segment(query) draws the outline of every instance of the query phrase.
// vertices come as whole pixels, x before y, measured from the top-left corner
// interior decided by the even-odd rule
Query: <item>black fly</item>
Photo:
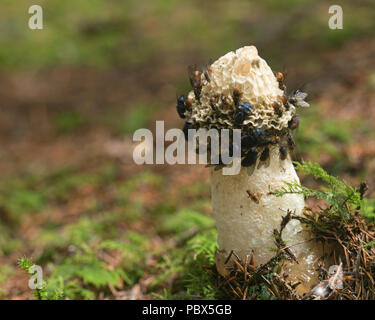
[[[194,127],[192,123],[188,121],[187,121],[184,126],[183,128],[183,132],[186,140],[188,140],[188,130],[190,129],[194,129]]]
[[[184,96],[181,96],[177,98],[177,103],[176,108],[178,113],[180,117],[180,118],[184,119],[185,118],[185,114],[184,114],[186,111],[185,100]]]
[[[211,79],[210,74],[212,73],[212,69],[211,64],[212,64],[212,60],[210,58],[210,62],[208,64],[207,63],[203,69],[203,73],[205,78],[207,82],[211,82]]]
[[[285,160],[287,157],[288,153],[288,149],[285,145],[281,145],[279,149],[280,157],[281,160]]]
[[[260,161],[265,161],[269,158],[270,152],[270,151],[268,147],[266,147],[262,152],[260,157]]]
[[[258,154],[258,153],[257,149],[253,147],[247,153],[241,163],[241,166],[246,167],[248,167],[256,163],[257,158]]]
[[[241,125],[246,118],[246,117],[250,115],[252,111],[251,107],[249,103],[244,103],[240,105],[234,115],[234,123],[237,125]]]
[[[206,69],[205,67],[203,74],[204,72],[205,79],[208,81],[206,82],[211,82],[210,74],[212,71],[211,67],[209,65]]]
[[[289,149],[293,151],[295,149],[296,145],[295,141],[293,137],[293,136],[289,130],[287,137],[287,140]]]
[[[266,137],[265,132],[261,129],[254,129],[250,134],[246,134],[241,137],[241,143],[242,147],[249,148],[256,146],[264,145],[270,143],[272,143],[273,139],[271,138]]]
[[[242,95],[242,91],[240,89],[236,88],[235,90],[234,88],[233,95],[233,100],[236,107],[238,106]]]
[[[294,130],[298,128],[299,124],[299,119],[298,115],[293,115],[292,119],[288,122],[288,125],[289,129]]]

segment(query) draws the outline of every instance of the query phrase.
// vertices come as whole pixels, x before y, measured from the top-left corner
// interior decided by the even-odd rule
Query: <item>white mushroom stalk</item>
[[[247,255],[253,255],[256,266],[265,263],[275,255],[275,244],[273,233],[275,229],[279,230],[282,218],[290,210],[294,215],[301,216],[305,205],[303,195],[289,194],[279,197],[274,196],[269,192],[283,188],[286,182],[300,183],[289,154],[295,145],[291,131],[297,127],[296,107],[308,107],[307,103],[303,100],[307,94],[297,91],[290,96],[286,96],[281,73],[276,77],[265,61],[258,56],[257,49],[253,46],[247,46],[225,55],[217,60],[203,72],[192,70],[190,76],[193,89],[186,99],[180,97],[176,108],[181,116],[188,119],[184,129],[191,128],[241,129],[241,141],[242,159],[240,172],[236,175],[223,175],[217,166],[210,168],[211,182],[212,205],[218,231],[218,242],[220,249],[216,254],[216,263],[219,273],[226,276],[229,265],[224,263],[232,250],[244,261]],[[309,286],[316,280],[315,263],[320,253],[313,242],[307,241],[310,237],[304,229],[299,221],[294,219],[287,224],[282,234],[283,239],[297,259],[299,264],[286,267],[292,278],[303,282]],[[306,285],[305,292],[309,289]]]

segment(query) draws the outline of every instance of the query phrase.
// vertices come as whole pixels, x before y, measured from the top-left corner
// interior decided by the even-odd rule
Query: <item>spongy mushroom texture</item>
[[[216,257],[216,261],[219,272],[223,274],[224,262],[232,250],[244,261],[246,256],[253,252],[256,265],[265,263],[274,256],[276,247],[273,235],[274,230],[280,230],[280,224],[283,216],[287,215],[287,210],[291,210],[294,215],[301,216],[305,205],[303,195],[289,194],[279,197],[270,194],[269,190],[278,190],[285,185],[284,182],[299,183],[299,179],[293,167],[290,157],[283,161],[279,157],[278,147],[270,147],[270,162],[268,166],[259,166],[259,158],[254,169],[242,167],[239,175],[222,175],[221,171],[211,170],[211,190],[213,211],[218,229],[218,242],[220,249]],[[299,263],[299,279],[308,282],[314,280],[314,262],[318,255],[306,240],[306,235],[301,224],[298,220],[291,220],[283,230],[282,237],[295,255]],[[247,189],[258,198],[258,203],[249,197]]]
[[[188,98],[192,100],[192,109],[186,113],[187,117],[192,119],[200,127],[210,128],[215,127],[219,129],[226,128],[230,129],[234,127],[233,117],[236,107],[233,102],[233,91],[239,88],[242,92],[240,103],[249,102],[252,108],[252,113],[243,123],[244,126],[249,125],[255,128],[270,129],[280,130],[288,127],[288,122],[295,113],[295,107],[290,104],[288,110],[284,111],[281,117],[275,113],[273,106],[274,101],[282,104],[281,100],[284,93],[279,87],[278,81],[266,61],[259,57],[256,47],[252,46],[246,46],[235,51],[227,53],[212,64],[210,70],[210,81],[206,80],[203,74],[201,75],[203,84],[199,101],[195,96],[193,92],[189,93]],[[225,108],[218,108],[219,112],[215,111],[210,105],[210,100],[213,96],[219,99],[226,97],[231,101],[230,105]]]

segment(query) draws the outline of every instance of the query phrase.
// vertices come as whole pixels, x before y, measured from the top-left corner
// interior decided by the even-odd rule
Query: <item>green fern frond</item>
[[[22,256],[18,261],[18,266],[23,270],[27,272],[29,272],[30,268],[34,265],[33,260],[25,256]]]
[[[318,189],[311,189],[303,186],[297,183],[289,183],[285,182],[285,186],[278,190],[272,191],[270,193],[279,197],[288,194],[300,194],[306,197],[313,197],[324,200],[326,201],[329,207],[328,213],[341,216],[344,219],[348,219],[350,215],[348,210],[354,210],[364,204],[363,203],[359,191],[353,187],[333,176],[328,174],[319,164],[303,161],[301,163],[295,162],[296,169],[300,172],[307,175],[311,175],[316,179],[326,184],[326,186],[322,186]]]

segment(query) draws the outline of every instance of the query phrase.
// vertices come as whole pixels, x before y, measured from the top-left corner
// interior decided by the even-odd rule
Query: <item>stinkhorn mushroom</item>
[[[181,117],[187,119],[185,129],[241,129],[241,169],[237,175],[225,175],[215,166],[210,168],[212,205],[218,231],[218,239],[219,249],[215,255],[217,269],[222,276],[227,274],[227,266],[225,261],[232,250],[245,262],[245,256],[253,254],[256,265],[266,263],[274,254],[275,244],[273,234],[275,229],[279,230],[281,221],[289,209],[295,216],[301,216],[305,206],[304,196],[295,194],[288,194],[278,198],[270,192],[285,186],[285,182],[300,183],[289,154],[295,145],[291,131],[298,127],[298,119],[295,108],[309,106],[304,100],[306,94],[298,90],[289,95],[286,94],[282,73],[275,75],[267,64],[258,54],[256,47],[247,46],[222,56],[203,71],[191,70],[190,78],[193,89],[186,98],[179,98],[177,108]],[[310,286],[316,279],[315,262],[320,254],[315,243],[309,242],[309,236],[299,221],[294,219],[287,224],[282,234],[283,239],[297,259],[298,264],[290,266],[288,270],[293,279],[302,281]]]

